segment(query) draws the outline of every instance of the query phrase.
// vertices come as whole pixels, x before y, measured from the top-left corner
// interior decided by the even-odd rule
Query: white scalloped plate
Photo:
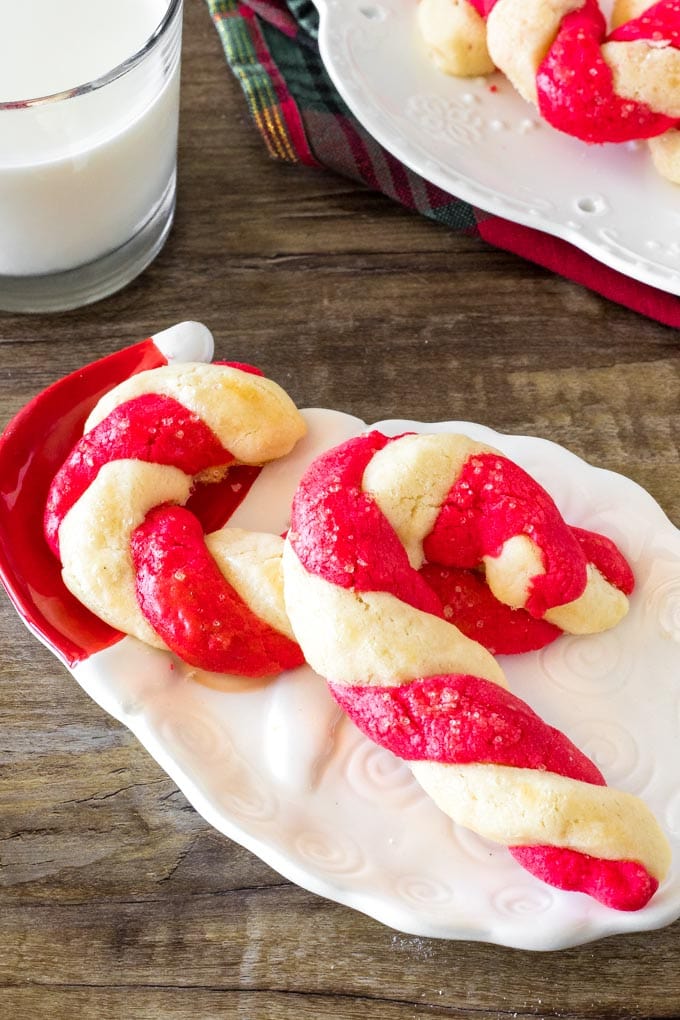
[[[386,432],[458,430],[496,446],[534,474],[550,490],[569,523],[608,533],[621,547],[635,569],[637,585],[629,615],[615,631],[586,638],[563,637],[541,652],[503,660],[512,689],[594,758],[611,784],[641,796],[655,813],[674,847],[673,871],[645,910],[630,914],[609,910],[583,895],[560,892],[542,884],[518,866],[504,848],[487,843],[450,822],[421,791],[404,764],[366,740],[336,708],[323,681],[306,666],[265,683],[234,679],[227,693],[195,682],[197,674],[171,656],[126,638],[70,667],[74,678],[100,706],[130,729],[208,822],[300,886],[366,913],[397,930],[420,936],[486,941],[533,950],[559,949],[612,934],[655,929],[680,917],[680,682],[680,534],[649,495],[629,479],[594,467],[553,443],[535,438],[502,435],[465,421],[431,424],[389,420],[376,426]],[[237,526],[280,533],[288,526],[288,509],[298,478],[313,455],[365,428],[361,420],[333,411],[305,411],[310,432],[289,457],[265,468],[230,521]],[[17,470],[16,484],[5,469],[9,503],[15,506],[40,446],[43,433],[28,428],[29,442],[17,452],[19,430],[10,425],[0,443],[0,455]],[[54,643],[32,618],[46,603],[32,585],[35,606],[21,601],[21,577],[13,577],[5,561],[3,579],[25,623],[54,652]],[[175,360],[212,357],[205,333],[188,332],[186,345],[179,326],[163,344]],[[52,620],[62,627],[69,608],[48,603]]]
[[[680,295],[680,187],[668,183],[654,171],[645,143],[591,146],[551,129],[499,73],[487,78],[457,79],[441,74],[429,61],[415,24],[417,0],[314,0],[321,16],[320,49],[326,68],[347,105],[371,135],[404,164],[440,188],[491,213],[565,239],[607,265],[637,280]]]

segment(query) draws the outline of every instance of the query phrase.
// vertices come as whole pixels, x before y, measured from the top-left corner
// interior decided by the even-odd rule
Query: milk
[[[143,63],[102,87],[80,93],[79,87],[111,72],[145,45],[165,16],[170,0],[0,0],[0,103],[21,104],[14,107],[0,106],[0,276],[37,276],[79,267],[119,248],[141,228],[173,187],[176,157],[181,7],[177,13],[174,30],[168,30]],[[63,92],[67,96],[57,101],[25,105],[20,102]]]

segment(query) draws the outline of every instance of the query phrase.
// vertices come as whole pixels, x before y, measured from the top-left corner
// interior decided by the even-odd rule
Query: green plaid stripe
[[[354,118],[339,95],[325,69],[316,44],[318,32],[318,14],[310,0],[252,0],[246,4],[234,0],[206,0],[220,36],[229,65],[240,83],[252,115],[272,156],[276,158],[319,164],[383,192],[403,204],[453,228],[475,233],[478,217],[472,206],[445,193],[408,170],[381,147]]]
[[[311,0],[287,0],[287,5],[299,26],[309,35],[314,39],[318,39],[319,20],[318,13],[315,6]]]
[[[237,0],[206,0],[208,8],[215,24],[229,65],[240,84],[246,99],[251,115],[261,134],[269,152],[274,158],[297,163],[302,157],[298,154],[295,136],[281,108],[281,92],[286,87],[282,82],[277,93],[276,68],[267,58],[267,45],[261,35],[261,25],[248,9],[239,4]]]

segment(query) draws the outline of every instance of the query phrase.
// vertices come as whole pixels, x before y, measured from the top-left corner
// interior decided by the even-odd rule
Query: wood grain
[[[201,0],[187,0],[178,213],[171,237],[156,263],[125,291],[89,309],[52,316],[0,315],[0,426],[43,386],[84,363],[184,318],[201,318],[215,331],[219,356],[254,361],[290,390],[299,404],[336,407],[372,420],[388,417],[480,420],[502,431],[540,434],[643,484],[680,525],[679,335],[521,260],[446,230],[332,174],[269,162],[251,124]],[[128,732],[93,704],[40,644],[28,634],[3,596],[0,618],[0,1016],[13,1018],[123,1018],[288,1020],[301,1017],[403,1020],[407,1018],[670,1017],[680,1016],[680,923],[654,933],[615,937],[560,953],[530,954],[477,943],[453,943],[409,937],[293,886],[245,850],[211,830]]]

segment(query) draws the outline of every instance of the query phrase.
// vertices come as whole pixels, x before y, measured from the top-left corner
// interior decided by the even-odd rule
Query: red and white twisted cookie
[[[669,866],[669,846],[646,806],[634,796],[608,788],[598,769],[571,742],[510,693],[501,668],[490,654],[443,618],[440,601],[417,570],[424,555],[469,561],[481,557],[492,584],[542,614],[555,613],[579,630],[610,625],[620,617],[625,597],[601,576],[601,569],[630,579],[616,548],[604,538],[585,541],[598,557],[599,569],[589,565],[578,537],[564,524],[549,497],[520,469],[496,451],[456,435],[403,436],[392,440],[374,431],[319,457],[309,468],[296,493],[283,556],[285,603],[294,631],[309,664],[327,680],[337,701],[366,735],[408,762],[421,786],[452,819],[507,847],[531,873],[560,888],[583,891],[615,909],[640,909],[650,898]]]
[[[650,139],[651,152],[660,174],[680,182],[680,50],[680,0],[666,0],[650,5],[648,0],[619,0],[611,33],[596,0],[468,0],[421,0],[418,11],[420,30],[436,62],[443,70],[456,75],[480,75],[499,68],[524,98],[538,107],[542,116],[555,128],[588,142],[621,142],[636,139]]]
[[[222,364],[182,363],[140,372],[101,398],[85,425],[85,433],[56,476],[50,488],[45,515],[45,533],[50,546],[62,562],[65,585],[84,604],[113,627],[156,647],[169,648],[189,664],[206,670],[257,677],[276,673],[304,662],[282,607],[281,537],[226,528],[204,537],[202,525],[186,505],[197,483],[220,482],[233,465],[261,465],[288,453],[305,432],[304,420],[286,393],[275,383],[247,367]]]

